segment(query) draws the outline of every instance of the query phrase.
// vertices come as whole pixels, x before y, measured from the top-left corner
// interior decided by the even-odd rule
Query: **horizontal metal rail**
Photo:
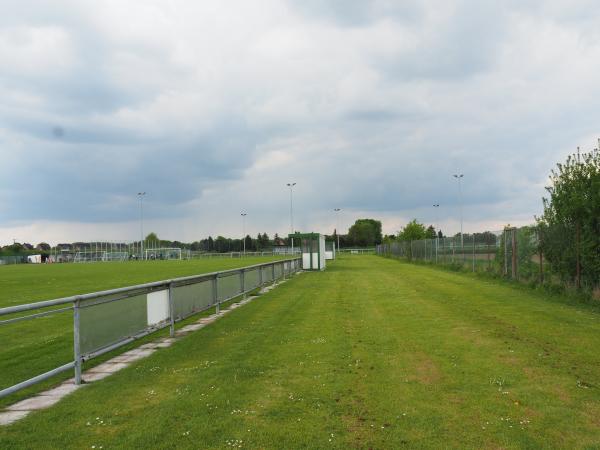
[[[137,290],[142,290],[150,288],[162,287],[166,289],[172,282],[176,285],[181,282],[190,281],[198,282],[211,279],[240,273],[242,271],[247,271],[289,261],[300,261],[300,258],[290,258],[258,264],[241,268],[227,270],[176,278],[168,280],[164,280],[119,288],[95,292],[86,294],[76,295],[50,300],[8,307],[0,308],[0,316],[6,315],[29,310],[42,309],[48,307],[72,303],[78,300],[87,300],[96,298],[124,293]]]
[[[141,284],[38,302],[8,307],[0,308],[0,317],[27,311],[38,310],[63,305],[69,306],[18,317],[13,317],[0,321],[0,326],[16,322],[33,319],[71,310],[73,311],[74,327],[74,360],[66,364],[4,389],[0,390],[0,398],[4,397],[48,379],[67,370],[74,369],[76,383],[81,382],[81,368],[83,362],[114,350],[138,339],[170,326],[172,336],[174,332],[174,323],[213,307],[220,308],[220,304],[241,296],[261,287],[267,283],[276,282],[278,278],[285,278],[286,274],[292,274],[300,269],[301,258],[296,257],[257,264],[250,266]],[[88,308],[151,293],[160,290],[169,290],[169,316],[165,321],[152,325],[131,336],[124,336],[112,343],[85,353],[80,350],[80,334],[79,311],[83,308]],[[176,318],[172,298],[173,288],[196,284],[211,280],[215,283],[221,278],[240,275],[240,289],[234,294],[219,300],[215,284],[212,302],[205,307],[193,310]],[[258,281],[255,287],[249,288],[245,287],[245,275],[254,271],[258,271]],[[262,273],[264,268],[270,268],[271,279],[266,280]],[[275,277],[275,269],[276,265],[281,265],[281,273]]]
[[[16,392],[48,379],[58,374],[71,369],[75,368],[75,362],[69,362],[69,363],[51,370],[42,374],[38,375],[27,380],[7,388],[0,391],[0,398],[1,398]]]

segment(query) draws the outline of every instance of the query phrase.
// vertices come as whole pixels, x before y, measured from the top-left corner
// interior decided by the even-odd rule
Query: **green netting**
[[[259,270],[257,269],[251,269],[253,270],[249,270],[245,271],[245,290],[251,290],[258,287],[259,285]]]
[[[136,296],[100,304],[94,304],[98,299],[81,303],[80,316],[80,344],[82,354],[92,352],[113,344],[144,331],[147,327],[147,310],[146,293]],[[102,300],[108,300],[117,296],[103,298]]]
[[[183,286],[175,287],[173,290],[173,295],[174,309],[176,318],[185,317],[195,312],[201,311],[213,305],[213,291],[212,280],[207,280],[199,283]]]
[[[282,277],[283,275],[283,263],[277,263],[279,264],[275,264],[275,278],[278,279]]]
[[[220,302],[233,298],[241,293],[241,282],[239,274],[236,274],[218,278],[218,297]]]
[[[273,271],[271,267],[263,267],[262,270],[262,279],[263,283],[273,281]]]

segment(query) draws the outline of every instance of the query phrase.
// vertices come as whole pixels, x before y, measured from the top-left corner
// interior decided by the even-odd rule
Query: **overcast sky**
[[[447,234],[459,230],[459,195],[454,173],[464,173],[463,191],[465,230],[500,229],[506,224],[527,224],[539,213],[549,171],[578,146],[586,150],[596,147],[600,131],[600,14],[597,1],[481,1],[300,0],[230,1],[0,1],[0,245],[20,242],[136,239],[139,235],[138,191],[145,191],[145,229],[165,238],[189,241],[216,234],[235,236],[242,233],[241,211],[247,211],[247,232],[287,233],[290,229],[288,181],[297,182],[294,192],[295,229],[331,233],[336,223],[334,208],[342,208],[339,219],[342,232],[359,216],[381,219],[386,233],[396,232],[410,219],[438,223]]]

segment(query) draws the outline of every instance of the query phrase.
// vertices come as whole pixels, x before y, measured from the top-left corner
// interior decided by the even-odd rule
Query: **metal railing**
[[[190,255],[184,255],[185,258],[193,259],[210,258],[235,258],[254,257],[277,256],[291,256],[292,252],[289,250],[270,250],[268,251],[254,251],[240,252],[240,251],[221,253],[216,253],[212,252],[210,253],[193,251],[188,254]],[[295,249],[293,254],[300,254],[300,249]]]
[[[1,398],[48,379],[60,373],[74,369],[76,385],[81,383],[83,362],[104,354],[163,328],[169,327],[171,337],[175,332],[175,323],[214,306],[219,313],[221,303],[246,294],[268,283],[274,282],[298,271],[301,266],[299,258],[264,263],[246,267],[155,282],[9,307],[0,308],[0,317],[8,317],[0,322],[0,326],[49,316],[71,310],[73,311],[73,361],[52,369],[21,382],[0,390]],[[22,312],[40,311],[22,316]]]

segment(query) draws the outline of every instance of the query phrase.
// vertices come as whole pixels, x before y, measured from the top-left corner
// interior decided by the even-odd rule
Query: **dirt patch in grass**
[[[425,353],[418,353],[414,355],[414,360],[411,365],[414,369],[413,374],[408,376],[408,379],[412,381],[416,381],[422,384],[428,385],[432,385],[440,382],[442,378],[442,375],[440,370],[432,359],[428,357]]]

